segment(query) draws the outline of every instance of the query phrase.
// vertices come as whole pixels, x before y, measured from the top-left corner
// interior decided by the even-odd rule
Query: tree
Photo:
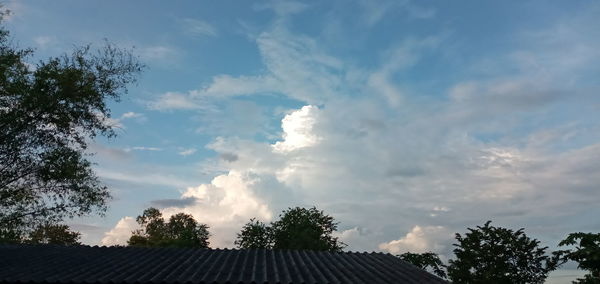
[[[115,136],[114,125],[109,125],[110,111],[107,104],[108,100],[118,101],[121,95],[127,92],[126,86],[136,81],[137,75],[143,67],[131,53],[109,44],[97,51],[87,46],[77,48],[71,53],[30,64],[33,49],[19,49],[11,45],[8,31],[0,26],[0,239],[18,238],[37,226],[48,222],[55,223],[66,218],[85,215],[95,212],[102,214],[110,197],[107,187],[102,184],[92,169],[92,163],[88,160],[87,143],[98,135],[109,137]]]
[[[578,279],[572,283],[589,283],[600,284],[600,233],[585,233],[579,232],[569,234],[566,238],[559,243],[559,246],[570,246],[574,245],[576,246],[574,250],[565,250],[557,252],[563,261],[574,261],[578,263],[578,269],[588,270],[590,273],[586,275],[582,279]]]
[[[42,244],[65,245],[80,245],[79,239],[81,238],[81,234],[78,232],[74,232],[70,230],[69,226],[60,224],[45,224],[37,227],[36,229],[29,233],[28,239],[24,241],[25,243],[36,244]]]
[[[445,266],[440,259],[438,255],[432,252],[420,253],[422,254],[416,253],[407,252],[397,256],[400,257],[399,258],[416,266],[422,269],[427,271],[431,271],[438,276],[442,278],[446,278]]]
[[[540,247],[538,240],[529,238],[521,229],[515,231],[505,228],[490,226],[491,221],[487,221],[483,226],[479,226],[475,229],[467,228],[471,232],[466,233],[464,237],[457,233],[456,238],[458,242],[454,251],[456,259],[450,261],[448,268],[448,276],[454,283],[543,283],[550,272],[557,268],[558,262],[557,258],[545,255],[546,247]]]
[[[241,248],[262,248],[285,249],[301,249],[340,252],[346,245],[332,235],[337,228],[337,224],[331,216],[325,215],[323,211],[319,211],[314,207],[308,209],[306,208],[297,207],[284,210],[280,215],[280,220],[273,222],[268,226],[254,219],[245,225],[239,234],[235,243]]]
[[[264,223],[257,220],[253,218],[248,223],[244,225],[240,233],[237,234],[237,238],[234,243],[236,245],[240,248],[244,248],[248,249],[253,248],[265,248],[269,249],[273,247],[270,227]]]
[[[190,214],[179,213],[174,215],[169,218],[169,222],[165,222],[160,211],[155,208],[149,208],[144,210],[143,214],[137,217],[136,220],[143,229],[134,231],[132,235],[128,241],[128,245],[132,246],[153,247],[191,247],[208,248],[209,244],[208,239],[210,235],[208,226],[204,224],[199,224]]]

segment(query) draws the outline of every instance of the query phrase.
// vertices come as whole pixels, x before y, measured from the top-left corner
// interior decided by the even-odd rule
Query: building
[[[297,250],[232,249],[163,248],[66,246],[36,245],[0,245],[0,283],[199,283],[441,283],[447,282],[392,255],[381,253],[361,253],[349,252],[337,253]]]

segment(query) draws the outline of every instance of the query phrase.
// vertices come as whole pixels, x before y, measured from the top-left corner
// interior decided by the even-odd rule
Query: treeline
[[[600,233],[572,233],[559,243],[559,247],[574,246],[574,248],[549,252],[547,247],[541,246],[539,241],[526,235],[523,229],[515,230],[493,226],[488,222],[475,228],[467,228],[465,235],[455,234],[454,257],[444,264],[438,255],[432,252],[420,253],[406,252],[397,256],[402,260],[456,283],[543,283],[549,274],[567,261],[576,261],[580,269],[590,272],[573,283],[600,283]],[[279,219],[268,224],[252,218],[241,229],[234,243],[240,249],[291,249],[342,252],[347,245],[334,236],[338,225],[332,217],[314,207],[308,208],[295,207],[285,210],[279,215]],[[134,231],[128,242],[132,246],[157,247],[188,247],[209,248],[209,226],[195,221],[191,215],[180,213],[171,216],[168,222],[163,219],[160,211],[154,208],[148,208],[136,219],[142,229]]]

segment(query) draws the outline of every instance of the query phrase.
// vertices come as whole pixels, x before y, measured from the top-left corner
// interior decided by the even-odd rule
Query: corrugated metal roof
[[[377,253],[356,253],[352,252],[336,253],[298,250],[275,250],[253,249],[243,250],[175,248],[103,247],[75,246],[70,247],[50,246],[25,246],[3,245],[0,249],[0,282],[53,283],[238,283],[448,283],[433,275],[415,267],[389,254]]]

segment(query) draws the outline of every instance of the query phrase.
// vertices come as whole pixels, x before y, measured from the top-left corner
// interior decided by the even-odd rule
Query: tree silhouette
[[[81,238],[81,234],[78,232],[74,232],[70,230],[69,226],[60,224],[45,224],[37,227],[36,229],[29,233],[29,236],[25,243],[38,244],[68,245],[80,245],[79,239]]]
[[[454,283],[543,283],[550,272],[557,268],[558,262],[557,258],[545,255],[546,247],[540,247],[538,240],[529,238],[521,229],[515,231],[505,228],[490,226],[491,221],[487,221],[483,226],[479,226],[475,229],[468,228],[469,232],[463,236],[456,234],[457,245],[454,251],[456,259],[450,261],[448,268],[448,276]]]
[[[566,238],[559,243],[559,246],[575,246],[575,248],[571,250],[565,250],[557,252],[557,255],[560,255],[562,260],[566,261],[570,260],[578,263],[578,268],[589,271],[590,273],[585,275],[584,278],[578,279],[572,283],[593,284],[600,284],[600,233],[585,233],[580,232],[569,234]]]
[[[240,248],[265,248],[269,249],[273,247],[272,239],[271,234],[271,229],[268,225],[253,218],[248,223],[244,225],[240,233],[237,234],[237,238],[234,243],[234,244]]]
[[[77,48],[71,53],[41,61],[32,67],[27,61],[33,54],[33,49],[18,49],[11,45],[8,31],[0,26],[0,239],[18,239],[40,224],[59,222],[65,218],[84,215],[94,212],[104,213],[110,195],[107,188],[99,181],[85,152],[88,141],[97,135],[114,136],[114,126],[106,123],[111,111],[107,104],[107,100],[117,100],[127,91],[126,86],[135,80],[142,67],[130,53],[107,43],[105,47],[95,51],[88,46]]]
[[[440,259],[438,255],[432,252],[416,253],[407,252],[397,256],[400,257],[399,258],[416,266],[424,270],[431,271],[438,276],[442,278],[446,278],[445,266]]]
[[[210,237],[209,228],[206,224],[199,224],[190,214],[180,213],[173,215],[169,218],[169,222],[165,222],[161,212],[155,208],[149,208],[144,210],[143,214],[137,217],[136,220],[142,229],[134,231],[132,235],[128,241],[128,245],[132,246],[153,247],[188,247],[209,248],[209,243],[208,238]]]
[[[332,235],[337,228],[337,224],[332,217],[325,214],[314,207],[308,208],[294,207],[283,211],[280,215],[280,219],[273,222],[268,226],[261,222],[252,219],[243,227],[236,240],[236,245],[241,248],[262,248],[285,249],[301,249],[340,252],[346,245]]]

